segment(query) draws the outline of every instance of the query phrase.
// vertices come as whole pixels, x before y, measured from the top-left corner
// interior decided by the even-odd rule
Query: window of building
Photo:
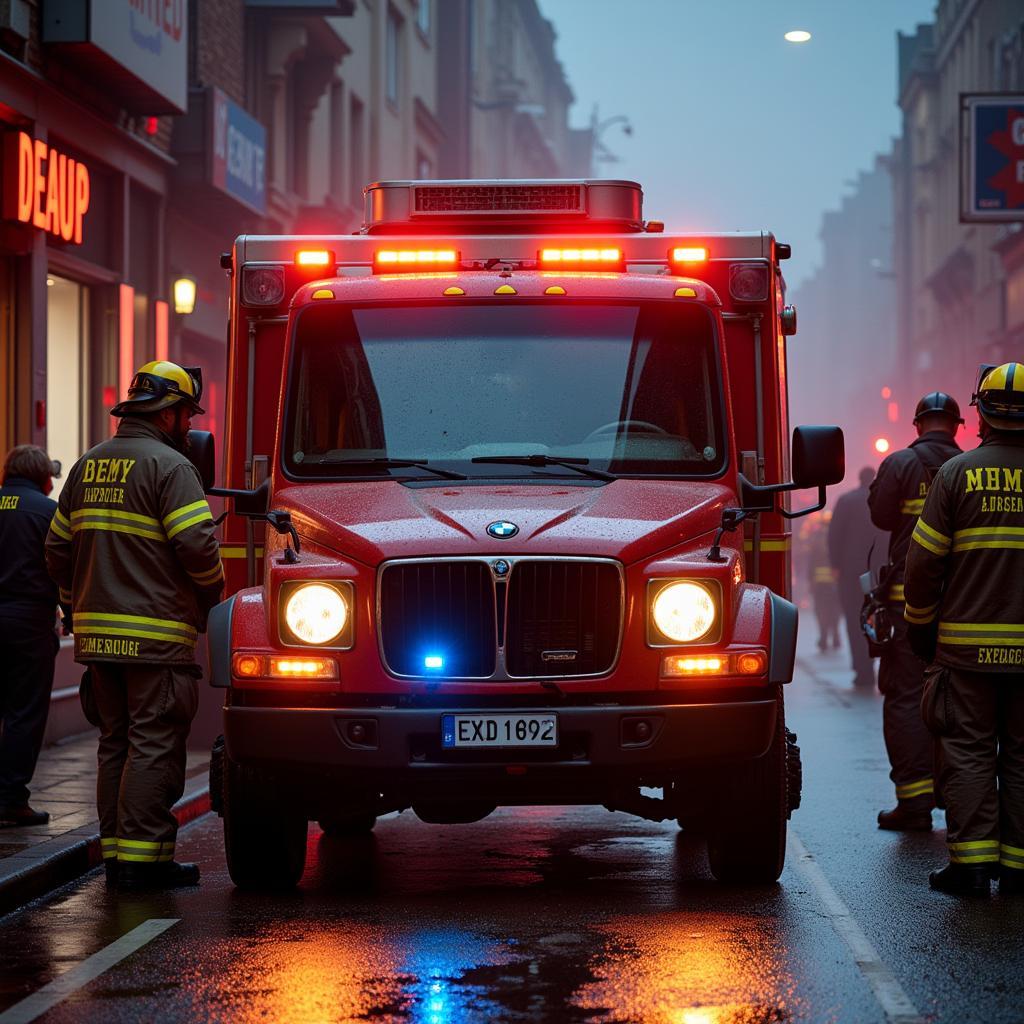
[[[434,177],[433,164],[429,157],[420,150],[416,150],[416,178],[420,180],[426,180]]]
[[[365,134],[364,114],[365,108],[363,102],[353,95],[350,102],[349,113],[349,157],[350,161],[349,176],[349,185],[355,207],[359,210],[362,200],[362,189],[366,183],[365,178],[364,144]]]
[[[417,13],[417,26],[419,30],[424,36],[429,37],[431,18],[431,8],[432,0],[418,0]]]
[[[47,278],[46,445],[49,455],[69,468],[89,446],[88,430],[89,416],[89,361],[87,357],[89,336],[89,292],[87,288],[74,281],[51,274]],[[57,499],[63,479],[54,481],[55,488],[52,498]]]
[[[402,19],[393,8],[389,6],[387,14],[385,49],[385,76],[386,98],[392,104],[397,106],[399,102],[401,42]]]

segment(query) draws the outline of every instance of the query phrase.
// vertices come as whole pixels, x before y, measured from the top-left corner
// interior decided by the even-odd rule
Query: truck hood
[[[710,532],[719,525],[722,509],[734,501],[734,492],[720,484],[684,481],[646,481],[622,479],[601,486],[538,484],[411,487],[395,482],[362,482],[288,486],[276,492],[273,507],[289,510],[300,534],[311,543],[373,567],[392,558],[516,554],[553,554],[617,558],[627,565]],[[500,520],[516,524],[519,532],[505,540],[488,536],[487,526]]]

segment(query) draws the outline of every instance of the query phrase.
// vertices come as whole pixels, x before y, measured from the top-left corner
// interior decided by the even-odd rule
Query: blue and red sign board
[[[264,126],[215,87],[210,90],[210,110],[212,135],[210,177],[212,184],[254,212],[263,215],[266,211],[266,131]]]
[[[963,221],[1024,221],[1024,94],[962,95],[962,119],[963,197],[961,215]]]

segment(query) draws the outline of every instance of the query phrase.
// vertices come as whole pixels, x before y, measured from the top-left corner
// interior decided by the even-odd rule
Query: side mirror
[[[197,430],[189,430],[188,435],[188,457],[199,473],[205,493],[210,493],[215,481],[215,442],[213,434],[207,431]]]
[[[265,478],[258,487],[251,491],[239,491],[234,493],[234,510],[237,514],[254,517],[262,517],[268,512],[270,501],[270,478]]]
[[[837,426],[798,426],[793,430],[792,447],[792,475],[795,489],[829,486],[840,483],[845,475],[845,448],[843,431]]]

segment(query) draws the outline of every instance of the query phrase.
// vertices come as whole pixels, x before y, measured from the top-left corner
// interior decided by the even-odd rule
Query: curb
[[[95,825],[90,824],[53,838],[35,848],[28,855],[17,855],[0,860],[0,916],[5,915],[81,876],[102,864],[99,834]],[[211,810],[209,789],[204,773],[192,777],[204,781],[186,792],[173,809],[180,827]]]

